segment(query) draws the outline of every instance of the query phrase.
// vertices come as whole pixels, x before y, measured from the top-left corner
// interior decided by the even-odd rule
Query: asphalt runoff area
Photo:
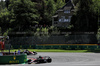
[[[31,64],[18,64],[4,65],[0,65],[1,66],[100,66],[100,53],[72,53],[58,52],[38,52],[38,54],[36,55],[29,55],[28,58],[35,58],[39,56],[50,56],[52,58],[52,62],[50,63],[34,64],[35,63]]]

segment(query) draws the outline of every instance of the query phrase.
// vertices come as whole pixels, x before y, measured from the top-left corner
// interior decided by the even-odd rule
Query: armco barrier
[[[16,64],[25,63],[27,60],[27,55],[25,54],[22,54],[18,55],[11,55],[7,56],[9,55],[5,56],[0,56],[0,64]]]

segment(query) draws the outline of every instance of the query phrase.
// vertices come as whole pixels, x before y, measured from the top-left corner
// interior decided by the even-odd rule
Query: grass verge
[[[89,52],[91,51],[85,50],[68,50],[56,49],[27,49],[30,51],[43,52],[64,52],[77,53],[84,53]],[[12,51],[10,52],[18,51],[18,49],[13,49],[9,51]],[[21,51],[24,51],[26,49],[21,49]],[[5,52],[8,52],[8,50],[5,50]]]

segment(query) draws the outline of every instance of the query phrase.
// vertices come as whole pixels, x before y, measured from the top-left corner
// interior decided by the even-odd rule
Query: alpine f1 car
[[[33,52],[26,50],[23,52],[26,53],[28,55],[37,55],[37,52],[33,51]]]
[[[45,57],[40,56],[37,58],[31,58],[28,60],[28,64],[35,63],[37,64],[42,63],[51,63],[52,61],[52,59],[48,56],[43,56]]]

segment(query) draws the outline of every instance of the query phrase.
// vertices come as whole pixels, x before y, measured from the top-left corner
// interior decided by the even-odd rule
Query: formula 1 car
[[[43,56],[45,57],[40,56],[39,57],[35,59],[36,58],[32,58],[28,60],[28,64],[35,63],[37,64],[42,63],[51,63],[52,61],[52,59],[48,56]]]
[[[26,53],[28,55],[37,55],[37,52],[33,51],[33,52],[26,50],[23,52]]]

